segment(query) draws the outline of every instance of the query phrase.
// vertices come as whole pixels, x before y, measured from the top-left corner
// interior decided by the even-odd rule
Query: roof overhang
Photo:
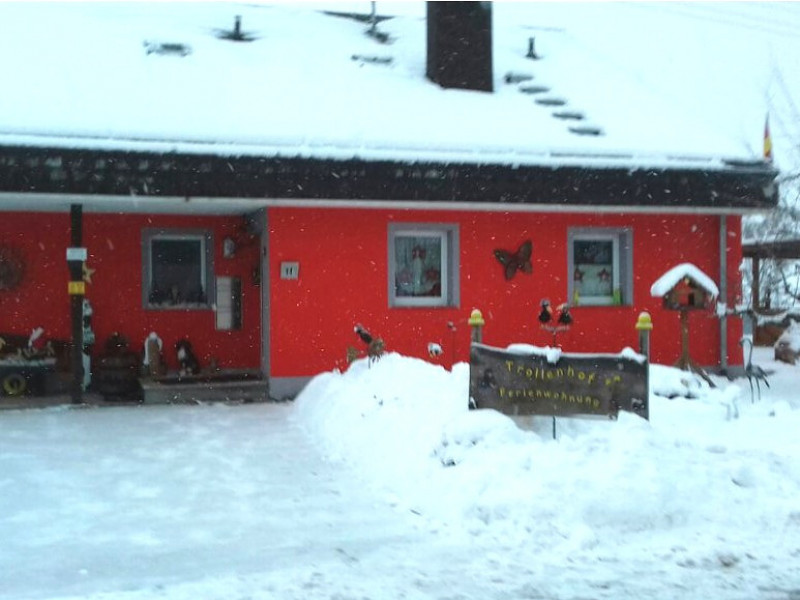
[[[660,206],[639,206],[609,205],[600,207],[584,205],[504,204],[484,202],[445,202],[408,201],[364,199],[360,200],[339,200],[308,198],[283,198],[171,197],[164,196],[154,197],[41,193],[0,192],[0,212],[19,212],[68,213],[71,205],[81,204],[85,214],[187,214],[217,216],[246,214],[269,207],[318,208],[349,208],[370,210],[383,209],[520,213],[650,214],[739,215],[761,214],[766,210],[762,208],[743,209],[690,207],[677,207],[666,209]]]
[[[346,206],[394,205],[441,209],[482,207],[487,210],[517,211],[674,212],[741,214],[772,209],[777,203],[776,170],[760,162],[711,169],[561,165],[520,165],[430,162],[347,160],[182,154],[174,152],[143,152],[7,146],[0,148],[0,210],[57,210],[60,202],[72,197],[107,212],[181,212],[193,204],[192,212],[218,212],[239,212],[279,203]]]
[[[771,259],[800,259],[800,240],[781,240],[777,241],[748,243],[743,244],[742,249],[743,257],[748,258]]]

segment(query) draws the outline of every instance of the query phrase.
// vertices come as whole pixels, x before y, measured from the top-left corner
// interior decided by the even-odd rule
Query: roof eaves
[[[720,169],[618,168],[571,165],[513,165],[423,161],[378,161],[185,154],[177,152],[143,152],[0,146],[0,192],[20,192],[188,197],[277,198],[451,202],[484,202],[502,204],[546,204],[556,206],[608,206],[612,205],[749,209],[772,208],[777,202],[776,170],[756,165]]]

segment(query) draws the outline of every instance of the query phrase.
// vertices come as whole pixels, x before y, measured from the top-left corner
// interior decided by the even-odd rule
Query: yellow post
[[[473,309],[468,320],[468,323],[471,328],[471,342],[482,343],[482,329],[485,324],[481,311],[477,309]]]
[[[653,328],[651,316],[647,311],[640,313],[636,323],[635,328],[639,333],[639,353],[646,356],[647,360],[650,361],[650,333]]]

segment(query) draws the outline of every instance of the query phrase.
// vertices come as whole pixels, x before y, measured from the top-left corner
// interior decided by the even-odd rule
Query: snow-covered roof
[[[495,93],[442,89],[425,78],[426,29],[423,3],[408,3],[401,15],[378,24],[392,41],[383,45],[365,34],[365,23],[324,13],[314,4],[259,4],[163,2],[17,3],[0,3],[0,44],[3,93],[0,97],[0,144],[223,154],[373,160],[421,160],[509,164],[725,168],[725,159],[759,160],[764,108],[756,116],[742,96],[703,96],[712,86],[693,89],[700,64],[715,90],[728,90],[734,74],[740,88],[757,61],[724,66],[705,61],[708,52],[735,51],[727,29],[668,13],[615,4],[495,3],[493,15]],[[218,37],[221,30],[232,29],[236,15],[252,42],[232,42]],[[525,59],[529,37],[535,37],[540,60]],[[706,122],[705,115],[721,113],[735,116],[728,123]],[[564,111],[581,113],[585,118],[578,122],[552,116]],[[600,130],[600,135],[583,135],[570,130],[577,125]],[[672,26],[673,36],[647,37],[657,23],[658,32]],[[506,82],[509,72],[534,77],[526,82]],[[348,3],[347,8],[369,13],[370,2]],[[543,98],[566,102],[556,107],[536,103]],[[532,83],[547,90],[529,94]],[[342,3],[331,3],[324,8],[337,11]],[[718,101],[716,113],[707,107]]]
[[[703,288],[708,293],[715,298],[719,296],[719,291],[717,285],[712,279],[696,266],[690,263],[683,263],[674,267],[668,271],[652,284],[651,289],[651,296],[656,297],[663,297],[683,279],[687,277]]]

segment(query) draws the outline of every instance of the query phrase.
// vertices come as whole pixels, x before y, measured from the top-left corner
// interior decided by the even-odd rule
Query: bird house
[[[672,268],[658,279],[651,287],[651,297],[662,298],[663,308],[670,310],[679,310],[684,311],[709,308],[719,294],[718,287],[711,278],[694,265],[689,263],[684,263]]]
[[[672,310],[682,310],[705,309],[713,302],[714,297],[713,293],[702,286],[689,276],[684,276],[673,287],[669,289],[663,297],[663,307]]]

